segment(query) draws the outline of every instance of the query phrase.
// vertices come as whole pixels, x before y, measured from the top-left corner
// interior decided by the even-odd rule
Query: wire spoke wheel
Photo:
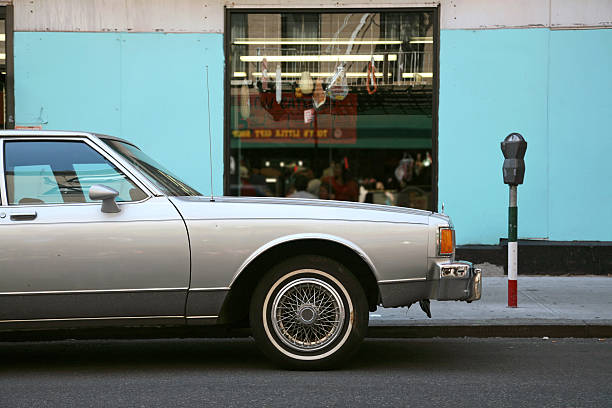
[[[315,278],[302,278],[290,282],[279,291],[275,297],[270,312],[270,319],[275,332],[282,342],[291,348],[303,352],[315,351],[325,347],[336,339],[341,332],[345,318],[345,308],[340,296],[334,287],[322,280]]]

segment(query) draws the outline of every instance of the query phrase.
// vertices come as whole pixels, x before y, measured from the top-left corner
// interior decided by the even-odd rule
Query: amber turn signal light
[[[452,255],[454,247],[454,230],[449,228],[440,228],[440,238],[439,255]]]

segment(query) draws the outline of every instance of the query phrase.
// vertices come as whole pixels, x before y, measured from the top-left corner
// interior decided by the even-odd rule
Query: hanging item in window
[[[368,94],[372,95],[373,94],[377,91],[377,82],[375,72],[374,58],[373,55],[371,60],[368,64],[368,71],[366,81],[366,86]]]
[[[310,95],[313,91],[313,82],[310,73],[311,72],[305,71],[301,73],[301,77],[298,83],[300,89],[302,94],[305,95]]]
[[[264,92],[268,90],[268,74],[267,59],[264,57],[262,61],[262,77],[261,81],[262,85],[262,89]]]
[[[323,91],[322,80],[323,79],[319,78],[316,81],[316,83],[313,95],[313,105],[315,109],[318,109],[325,103],[326,99],[326,94],[324,90]]]
[[[315,113],[315,109],[312,108],[304,110],[304,123],[307,124],[312,122],[314,118]]]
[[[411,181],[413,177],[414,160],[410,154],[404,151],[403,158],[399,162],[394,172],[396,178],[400,184],[406,183]]]
[[[303,97],[303,93],[302,93],[301,89],[297,83],[295,83],[294,86],[295,97],[297,98],[301,98]]]
[[[243,120],[247,120],[250,116],[250,95],[248,86],[246,82],[241,86],[240,95],[240,114]]]
[[[277,64],[276,69],[276,79],[275,77],[276,83],[276,102],[280,104],[282,100],[282,83],[281,72],[281,68],[280,64]]]
[[[344,99],[347,95],[349,91],[344,65],[344,62],[336,67],[336,71],[332,77],[328,85],[327,91],[332,99],[340,101]]]

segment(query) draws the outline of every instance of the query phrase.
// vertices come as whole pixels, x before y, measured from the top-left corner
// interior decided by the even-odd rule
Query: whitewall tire
[[[317,256],[299,256],[280,263],[270,270],[259,283],[252,297],[250,311],[250,322],[253,335],[262,351],[277,363],[289,368],[300,369],[323,369],[335,367],[345,361],[357,350],[365,335],[368,323],[368,306],[365,294],[358,280],[338,262],[328,258]]]

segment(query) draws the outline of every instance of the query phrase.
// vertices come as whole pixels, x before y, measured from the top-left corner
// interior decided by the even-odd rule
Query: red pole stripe
[[[516,308],[517,306],[517,280],[508,280],[508,307],[512,307]]]

